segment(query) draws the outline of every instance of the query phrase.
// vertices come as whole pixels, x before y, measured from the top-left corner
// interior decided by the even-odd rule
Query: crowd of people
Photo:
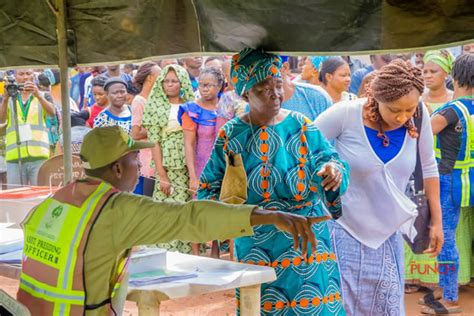
[[[312,227],[318,241],[316,252],[295,250],[293,236],[273,226],[255,226],[253,236],[198,244],[183,239],[157,245],[172,251],[204,256],[209,247],[216,258],[227,247],[235,248],[236,259],[240,262],[270,266],[276,269],[277,281],[261,286],[262,313],[272,315],[404,315],[404,294],[417,292],[422,286],[430,290],[420,302],[423,314],[459,313],[458,286],[473,286],[474,204],[474,130],[474,46],[464,44],[458,57],[445,49],[409,54],[370,55],[370,65],[352,56],[317,56],[293,57],[274,55],[248,48],[234,56],[165,59],[134,64],[74,68],[70,72],[70,94],[72,151],[79,155],[84,137],[94,128],[118,126],[135,141],[153,142],[155,147],[139,150],[140,176],[156,180],[152,196],[155,201],[182,202],[193,200],[222,200],[223,184],[230,164],[237,158],[241,160],[247,183],[246,192],[236,192],[234,202],[256,205],[264,209],[284,211],[305,216],[332,216],[333,220],[321,222]],[[38,170],[45,160],[62,152],[59,70],[19,69],[7,72],[20,87],[16,95],[5,89],[0,107],[3,147],[0,168],[3,182],[11,187],[37,184]],[[421,163],[425,193],[431,216],[430,245],[424,254],[414,254],[402,238],[402,233],[410,234],[410,227],[416,217],[416,208],[406,195],[417,160]],[[448,273],[440,273],[440,266],[447,267]],[[431,268],[439,273],[425,273]]]

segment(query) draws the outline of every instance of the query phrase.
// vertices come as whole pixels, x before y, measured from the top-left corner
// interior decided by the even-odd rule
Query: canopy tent
[[[62,78],[67,77],[67,66],[143,60],[158,57],[198,54],[207,55],[236,52],[247,46],[263,48],[268,51],[290,54],[350,54],[402,50],[413,50],[451,45],[474,41],[474,7],[471,0],[422,0],[418,1],[402,0],[260,0],[100,0],[49,0],[31,1],[22,0],[18,1],[3,1],[0,11],[0,27],[2,34],[0,41],[0,68],[36,66],[60,66]],[[71,177],[70,128],[69,115],[64,115],[65,168],[67,181]],[[67,98],[67,80],[62,80],[63,113],[70,113]]]
[[[66,12],[68,65],[105,63],[120,61],[132,61],[157,56],[197,53],[209,54],[236,52],[247,46],[260,46],[269,51],[292,53],[361,53],[405,49],[411,50],[466,41],[474,40],[474,6],[472,0],[422,0],[418,1],[402,0],[278,0],[238,0],[67,0],[63,0],[67,3]],[[49,65],[58,65],[58,47],[56,19],[59,15],[54,8],[60,7],[47,0],[33,1],[4,1],[0,9],[0,27],[2,35],[0,39],[0,67]]]

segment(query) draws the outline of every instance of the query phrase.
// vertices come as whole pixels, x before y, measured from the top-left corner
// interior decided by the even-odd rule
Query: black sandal
[[[439,300],[443,297],[442,296],[436,297],[434,296],[434,292],[435,291],[431,290],[430,291],[418,300],[418,304],[423,305],[429,305],[434,302]]]
[[[422,311],[421,312],[422,314],[435,315],[441,315],[452,314],[461,313],[462,309],[459,307],[450,307],[445,306],[439,301],[435,301],[431,303],[428,305],[422,307]]]

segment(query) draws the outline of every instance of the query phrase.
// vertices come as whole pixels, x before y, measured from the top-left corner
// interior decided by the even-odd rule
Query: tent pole
[[[62,115],[63,143],[63,149],[64,153],[63,157],[64,171],[64,184],[66,184],[72,180],[72,162],[71,139],[71,124],[70,113],[69,90],[68,66],[67,53],[67,42],[66,29],[67,7],[66,0],[58,0],[58,4],[57,27],[58,37],[60,77],[61,91]]]

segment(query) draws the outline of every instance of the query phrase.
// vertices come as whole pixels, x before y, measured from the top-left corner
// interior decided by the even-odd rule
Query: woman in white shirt
[[[414,172],[416,161],[416,140],[419,136],[419,150],[424,178],[424,186],[432,214],[431,233],[431,247],[425,251],[435,257],[440,251],[443,241],[439,192],[439,177],[433,149],[433,137],[427,109],[423,106],[422,110],[423,120],[421,130],[417,131],[413,121],[413,115],[419,115],[417,110],[420,96],[423,91],[423,82],[420,70],[401,60],[396,60],[380,69],[370,86],[367,98],[339,103],[337,107],[332,107],[320,115],[315,122],[318,127],[329,140],[335,140],[335,146],[342,159],[349,163],[351,169],[349,189],[342,198],[343,215],[334,225],[333,240],[340,268],[345,309],[348,315],[404,315],[403,241],[399,230],[410,227],[416,215],[416,207],[404,194],[410,175]]]

